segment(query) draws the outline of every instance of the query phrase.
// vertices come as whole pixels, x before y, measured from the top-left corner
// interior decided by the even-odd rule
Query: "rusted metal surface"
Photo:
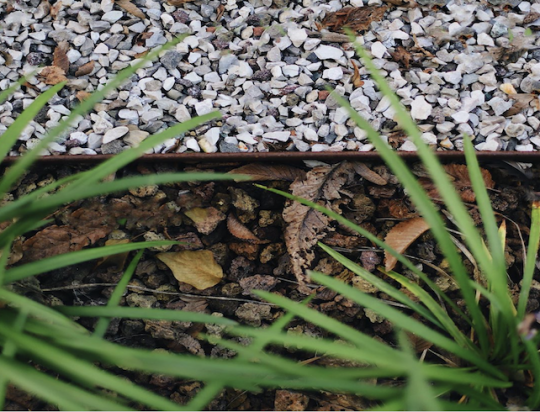
[[[141,156],[136,162],[177,163],[217,163],[238,162],[242,163],[261,162],[299,162],[305,160],[317,160],[327,162],[337,162],[345,160],[353,160],[367,162],[381,162],[378,152],[258,152],[256,153],[195,153],[153,154]],[[540,152],[477,152],[477,156],[480,162],[493,161],[503,161],[526,162],[540,164]],[[89,164],[100,163],[114,156],[112,155],[61,155],[59,156],[43,156],[38,159],[36,163],[48,164],[61,163],[70,164]],[[464,161],[464,152],[436,152],[439,159],[444,162],[459,161]],[[399,156],[405,160],[413,161],[418,159],[416,152],[397,152]],[[5,162],[9,164],[15,162],[19,157],[6,157]]]

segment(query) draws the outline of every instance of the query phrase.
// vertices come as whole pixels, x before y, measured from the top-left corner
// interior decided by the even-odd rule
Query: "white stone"
[[[477,44],[480,45],[490,46],[492,47],[494,46],[494,42],[492,37],[489,34],[485,33],[479,33],[477,37]]]
[[[290,132],[288,131],[276,131],[272,132],[268,132],[263,134],[263,139],[268,140],[275,140],[279,141],[284,142],[288,141],[290,137]]]
[[[345,123],[350,116],[348,111],[347,109],[343,107],[338,107],[335,112],[333,121],[338,124],[342,124]]]
[[[166,79],[165,79],[164,83],[163,81],[162,88],[166,91],[167,91],[171,90],[175,83],[175,81],[174,77],[170,77]]]
[[[289,28],[288,31],[288,35],[292,43],[295,47],[300,47],[308,37],[307,33],[305,29],[297,28]]]
[[[103,144],[109,143],[123,136],[129,132],[128,128],[124,126],[120,126],[107,131],[104,136],[103,139]]]
[[[371,52],[374,57],[381,59],[383,58],[387,50],[386,48],[381,42],[377,41],[372,44],[371,48]]]
[[[328,60],[332,59],[336,60],[340,59],[343,55],[343,51],[342,50],[335,47],[324,45],[320,45],[314,52],[319,59],[322,60]]]
[[[197,141],[195,138],[188,138],[185,142],[187,148],[197,152],[201,152],[199,151],[201,150]]]
[[[444,80],[449,83],[453,84],[457,84],[462,80],[462,76],[460,72],[456,70],[457,71],[452,71],[444,73],[443,76]]]
[[[219,140],[220,136],[220,128],[218,127],[213,127],[208,130],[205,134],[206,139],[211,145],[215,146]]]
[[[459,124],[468,122],[470,117],[468,112],[464,111],[459,111],[450,116],[453,118],[455,122]]]
[[[411,109],[410,113],[413,119],[422,120],[427,119],[430,115],[432,111],[432,106],[426,102],[424,96],[417,96],[411,104]]]
[[[447,133],[451,131],[455,127],[454,123],[450,122],[444,122],[436,125],[436,128],[438,132],[443,133]]]
[[[318,141],[318,135],[316,131],[310,128],[308,128],[303,131],[303,135],[304,139],[311,141]]]
[[[204,100],[196,103],[195,106],[195,110],[199,116],[202,115],[209,113],[213,110],[213,103],[210,99],[206,99]]]
[[[282,68],[282,73],[286,76],[291,77],[297,77],[300,71],[300,67],[296,65],[287,65]]]
[[[201,82],[202,81],[202,77],[201,77],[194,72],[191,72],[184,76],[184,79],[191,81],[193,84],[197,84]]]
[[[103,43],[99,43],[94,50],[94,53],[99,54],[107,54],[109,53],[109,49],[107,45]]]
[[[114,11],[114,10],[106,13],[102,16],[101,20],[107,21],[111,23],[114,23],[124,16],[122,11]]]
[[[138,120],[139,116],[137,112],[138,111],[127,109],[121,109],[118,113],[119,118],[129,120]]]
[[[343,71],[341,67],[332,67],[334,68],[327,69],[323,71],[323,73],[322,77],[326,79],[335,80],[339,80],[343,78]]]
[[[88,141],[88,137],[85,133],[81,132],[75,132],[70,134],[70,140],[77,140],[82,145],[86,144]]]

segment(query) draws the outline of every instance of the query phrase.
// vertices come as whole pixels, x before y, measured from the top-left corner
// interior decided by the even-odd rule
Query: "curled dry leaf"
[[[146,17],[145,13],[129,0],[116,0],[115,3],[116,4],[123,9],[134,16],[144,20]]]
[[[365,164],[361,162],[354,162],[353,165],[355,172],[366,180],[372,183],[379,185],[385,185],[389,182],[385,179],[377,173],[372,170]]]
[[[410,62],[412,58],[412,57],[411,53],[401,46],[397,46],[394,52],[390,52],[390,54],[394,60],[395,61],[399,63],[403,63],[404,66],[407,70],[410,66]]]
[[[351,63],[353,67],[354,71],[354,73],[351,79],[352,82],[355,87],[360,87],[364,85],[364,81],[361,80],[361,78],[358,67],[355,62],[351,60]]]
[[[216,18],[216,22],[219,22],[222,18],[224,14],[225,10],[225,8],[223,4],[220,4],[217,9],[216,12],[217,13]]]
[[[55,85],[59,83],[67,80],[64,70],[56,66],[47,66],[40,72],[39,76],[44,83],[50,85]]]
[[[388,233],[385,239],[385,242],[396,251],[401,254],[420,236],[429,229],[429,226],[423,218],[417,217],[400,223],[393,227]],[[391,272],[397,263],[397,259],[386,251],[385,252],[385,269]]]
[[[91,96],[91,93],[84,91],[80,90],[82,91],[78,91],[75,96],[79,101],[80,102],[81,102]]]
[[[330,219],[321,213],[297,202],[289,202],[283,211],[283,219],[288,224],[285,230],[285,241],[291,260],[292,270],[299,282],[303,284],[305,280],[304,270],[309,268],[315,256],[312,249],[331,229],[329,225]],[[292,194],[314,202],[320,201],[327,202],[341,198],[340,189],[349,180],[352,173],[352,165],[346,161],[336,165],[316,167],[306,174],[306,180],[298,180],[291,184]]]
[[[388,7],[384,6],[379,7],[375,6],[367,6],[363,7],[346,7],[335,12],[329,12],[321,22],[321,28],[327,27],[328,30],[340,33],[344,33],[344,29],[348,28],[356,32],[368,30],[372,22],[381,20]]]
[[[91,74],[91,73],[94,69],[95,65],[95,61],[92,60],[82,65],[76,70],[75,75],[77,77],[78,77]]]
[[[513,106],[502,115],[507,116],[511,116],[515,115],[519,113],[523,110],[529,107],[533,101],[535,101],[537,110],[540,109],[540,101],[536,95],[532,94],[513,94],[509,96],[514,102]]]
[[[241,223],[233,213],[230,213],[227,219],[227,227],[229,231],[232,235],[238,239],[246,241],[256,244],[270,243],[267,241],[261,240],[250,231],[245,225]]]
[[[272,165],[260,163],[253,163],[231,170],[228,174],[239,174],[251,176],[251,180],[259,181],[274,180],[287,181],[292,182],[298,179],[305,179],[306,174],[303,170],[287,165]]]
[[[192,220],[199,233],[207,235],[213,232],[217,227],[219,223],[226,219],[226,215],[214,207],[202,208],[197,207],[189,210],[184,213],[186,216]]]
[[[202,250],[198,251],[169,252],[157,254],[157,258],[167,265],[172,271],[174,276],[178,281],[189,284],[199,290],[203,290],[214,286],[220,282],[223,277],[223,270],[215,261],[213,254],[207,250]]]
[[[67,52],[69,49],[69,44],[66,40],[61,42],[59,42],[53,53],[53,66],[58,67],[64,71],[64,74],[68,72],[69,68],[69,60],[67,56]]]
[[[62,9],[63,6],[62,1],[63,0],[57,0],[57,2],[51,7],[50,12],[51,17],[55,20],[57,19],[59,13]]]

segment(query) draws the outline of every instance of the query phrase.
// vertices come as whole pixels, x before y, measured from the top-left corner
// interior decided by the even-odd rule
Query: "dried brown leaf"
[[[61,42],[59,42],[53,53],[53,66],[58,67],[64,71],[64,74],[68,72],[70,63],[66,53],[69,49],[69,44],[66,40]]]
[[[354,162],[353,165],[355,172],[361,176],[366,180],[372,183],[379,185],[385,185],[389,182],[377,173],[372,170],[365,164],[361,162]]]
[[[418,353],[420,353],[426,350],[431,348],[434,344],[410,332],[406,332],[406,334],[414,351]]]
[[[351,60],[351,63],[353,67],[354,71],[354,73],[351,79],[352,82],[355,87],[360,87],[364,85],[364,81],[361,80],[361,78],[358,67],[355,63],[355,62]]]
[[[220,265],[217,264],[211,251],[205,250],[199,251],[188,251],[160,253],[156,256],[172,270],[174,276],[178,281],[189,284],[199,290],[203,290],[214,286],[220,282],[223,277],[223,271]]]
[[[122,8],[126,11],[134,16],[144,20],[146,17],[145,13],[138,7],[129,0],[115,0],[115,4]]]
[[[399,63],[403,63],[404,66],[407,70],[410,66],[410,62],[412,58],[412,57],[411,53],[401,46],[398,46],[395,50],[394,52],[390,52],[390,54],[394,60],[395,61]]]
[[[91,96],[91,93],[84,91],[78,91],[75,96],[81,102]]]
[[[184,214],[192,220],[199,233],[207,235],[211,233],[216,229],[220,222],[226,219],[226,215],[220,211],[213,207],[203,208],[196,207],[185,212]]]
[[[369,29],[372,22],[379,21],[383,18],[384,14],[388,8],[387,6],[366,6],[364,7],[346,7],[335,12],[328,13],[322,21],[320,26],[328,28],[328,30],[340,33],[344,33],[344,29],[348,28],[356,32],[364,31]]]
[[[275,180],[294,182],[297,179],[305,179],[306,174],[303,170],[287,165],[273,165],[261,163],[253,163],[231,170],[228,174],[238,174],[249,175],[251,179],[256,181]]]
[[[423,218],[417,217],[400,223],[393,227],[388,233],[385,239],[385,242],[396,251],[401,254],[422,234],[429,229],[429,226]],[[389,271],[393,269],[397,263],[397,259],[386,251],[385,252],[385,269]]]
[[[3,50],[1,52],[0,50],[0,55],[1,53],[5,61],[5,66],[10,66],[13,62],[13,58],[9,52]]]
[[[185,3],[195,1],[193,0],[167,0],[167,3],[170,5],[175,6],[179,6],[185,4]]]
[[[92,60],[82,65],[76,70],[75,75],[77,77],[78,77],[91,74],[94,69],[95,65],[95,61]]]
[[[540,19],[540,13],[531,11],[531,12],[528,13],[523,20],[523,24],[526,25],[534,22],[539,19]]]
[[[332,229],[329,227],[330,219],[323,214],[297,202],[291,202],[283,209],[283,218],[287,225],[285,232],[285,241],[290,258],[293,272],[300,283],[305,281],[304,269],[309,268],[315,256],[312,248]],[[308,172],[305,180],[298,180],[291,184],[290,189],[294,195],[316,202],[321,201],[330,206],[329,202],[340,198],[340,189],[348,180],[352,172],[352,165],[346,161],[331,167],[327,166],[317,167]]]
[[[225,8],[223,4],[220,4],[217,9],[216,11],[217,15],[216,18],[216,22],[219,22],[222,18],[224,14],[225,10]]]
[[[64,70],[56,66],[48,66],[43,68],[39,75],[39,76],[45,84],[51,85],[55,85],[59,83],[67,80]]]
[[[474,202],[476,198],[475,194],[472,188],[472,184],[469,177],[467,166],[458,164],[449,164],[443,166],[448,175],[452,180],[455,187],[464,202]],[[419,181],[427,192],[428,196],[437,199],[441,198],[437,189],[431,181],[427,178],[421,177]],[[494,182],[489,172],[485,169],[481,168],[481,172],[486,188],[491,189],[494,187]],[[415,174],[424,173],[421,171],[416,171]]]
[[[255,235],[243,224],[239,221],[233,213],[230,213],[227,219],[227,227],[230,233],[235,237],[241,240],[243,240],[257,244],[268,243],[267,241],[262,241]]]
[[[51,7],[50,12],[51,16],[55,21],[57,18],[59,13],[62,9],[63,5],[61,0],[57,0],[57,2],[52,6]]]
[[[512,107],[503,114],[505,116],[511,116],[515,115],[519,113],[530,106],[530,104],[537,96],[533,94],[510,94],[510,98],[515,102]],[[538,102],[537,105],[538,108]]]
[[[412,8],[416,7],[419,5],[413,0],[382,0],[386,3],[397,7]]]
[[[96,266],[110,267],[113,266],[119,271],[123,270],[127,259],[129,255],[129,251],[124,253],[121,253],[107,256],[100,259]],[[110,239],[105,242],[105,246],[115,245],[126,244],[130,243],[130,239]]]

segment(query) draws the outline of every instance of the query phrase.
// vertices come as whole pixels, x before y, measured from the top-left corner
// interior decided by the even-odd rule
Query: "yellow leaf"
[[[220,265],[215,262],[212,252],[205,250],[200,251],[186,251],[161,253],[157,255],[157,258],[167,265],[172,271],[174,276],[178,281],[189,284],[199,290],[203,290],[211,287],[219,283],[223,277],[223,271]]]

